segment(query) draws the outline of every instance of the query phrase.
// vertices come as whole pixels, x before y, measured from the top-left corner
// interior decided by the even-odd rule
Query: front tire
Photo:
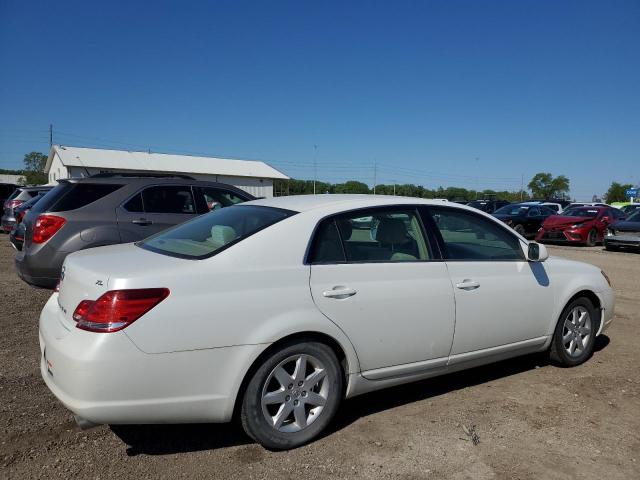
[[[587,237],[586,246],[590,247],[594,247],[597,243],[597,230],[595,229],[591,229],[593,230],[590,230]]]
[[[568,304],[563,311],[556,327],[549,352],[550,359],[559,366],[572,367],[584,363],[593,353],[596,335],[599,327],[599,321],[597,317],[597,311],[589,299],[580,297]]]
[[[246,388],[241,409],[241,422],[246,433],[266,448],[278,450],[295,448],[309,442],[320,434],[330,422],[338,409],[343,393],[343,377],[339,362],[331,348],[322,343],[310,341],[285,344],[266,359],[253,374]]]

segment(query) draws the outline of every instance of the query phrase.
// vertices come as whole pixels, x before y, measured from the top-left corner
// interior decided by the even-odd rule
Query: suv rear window
[[[270,207],[256,206],[233,206],[227,208],[223,208],[198,217],[152,236],[138,243],[139,247],[158,253],[188,259],[202,259],[207,258],[235,244],[257,232],[270,226],[294,214],[294,212]]]
[[[63,182],[58,184],[55,188],[48,192],[42,200],[35,205],[34,210],[41,212],[49,211],[56,212],[70,211],[81,208],[100,199],[124,186],[120,184],[86,183],[77,183]]]

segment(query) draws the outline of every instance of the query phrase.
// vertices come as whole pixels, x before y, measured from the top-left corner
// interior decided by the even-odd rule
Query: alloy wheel
[[[330,387],[325,366],[315,356],[304,354],[289,357],[282,361],[271,371],[264,384],[261,397],[261,404],[264,417],[269,425],[280,432],[293,433],[304,429],[319,417],[327,401],[330,391]]]
[[[592,334],[592,322],[591,317],[587,309],[582,306],[575,306],[569,313],[565,319],[563,330],[562,343],[569,356],[573,358],[580,357],[586,349]]]

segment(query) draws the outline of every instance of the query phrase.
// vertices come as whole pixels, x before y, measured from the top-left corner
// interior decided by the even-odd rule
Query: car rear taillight
[[[7,200],[4,205],[4,208],[11,208],[9,209],[15,208],[21,205],[21,204],[25,202],[22,200]]]
[[[105,293],[95,301],[84,300],[79,303],[73,314],[73,319],[78,322],[76,326],[80,329],[93,332],[108,333],[118,331],[125,328],[156,306],[168,296],[170,292],[165,288],[113,290]]]
[[[32,242],[38,244],[46,242],[62,228],[66,221],[64,218],[52,215],[47,215],[43,214],[38,217],[36,221],[33,229]]]

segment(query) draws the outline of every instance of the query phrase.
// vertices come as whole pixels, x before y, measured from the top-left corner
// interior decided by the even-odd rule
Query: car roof
[[[470,208],[442,199],[426,199],[415,197],[408,197],[381,195],[357,194],[321,194],[317,195],[300,195],[276,197],[255,200],[241,204],[238,206],[252,205],[279,208],[299,212],[340,205],[348,208],[350,203],[360,208],[364,202],[373,207],[377,206],[390,205],[421,204],[430,205],[444,205],[442,204],[454,205],[458,208]]]
[[[244,194],[253,197],[251,194],[239,188],[229,184],[183,177],[173,176],[162,176],[158,177],[150,176],[122,176],[115,175],[111,176],[101,176],[61,179],[57,183],[73,183],[82,184],[87,183],[110,184],[135,185],[145,185],[149,184],[156,185],[166,184],[181,185],[196,185],[207,186],[242,192]]]

